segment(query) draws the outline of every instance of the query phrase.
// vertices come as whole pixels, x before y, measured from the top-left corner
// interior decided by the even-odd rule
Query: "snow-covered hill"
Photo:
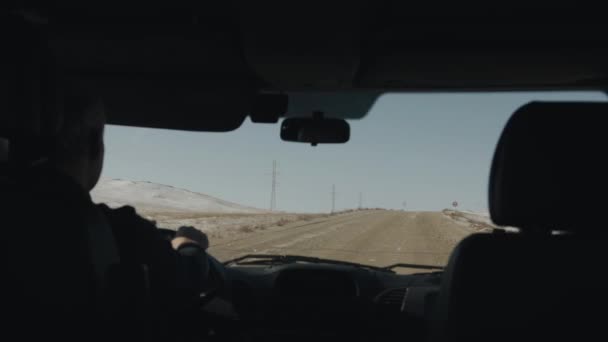
[[[134,206],[138,211],[147,212],[188,212],[211,213],[262,213],[266,211],[248,207],[226,201],[203,194],[177,188],[170,186],[141,181],[133,181],[114,179],[102,179],[91,193],[93,200],[98,203],[105,203],[112,207],[127,205]]]

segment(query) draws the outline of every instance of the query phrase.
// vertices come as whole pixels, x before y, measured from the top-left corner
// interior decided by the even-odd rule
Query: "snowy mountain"
[[[97,203],[105,203],[112,207],[116,207],[124,205],[129,205],[135,207],[138,211],[149,212],[188,212],[221,213],[262,213],[266,211],[248,207],[226,201],[203,194],[177,188],[171,186],[142,181],[131,181],[116,179],[102,179],[91,193],[93,200]]]

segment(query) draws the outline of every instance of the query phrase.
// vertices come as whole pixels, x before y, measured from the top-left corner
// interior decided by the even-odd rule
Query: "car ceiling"
[[[608,89],[608,64],[607,25],[602,13],[592,8],[556,7],[551,8],[458,5],[421,4],[412,2],[354,1],[335,3],[308,1],[281,2],[225,1],[186,6],[173,2],[136,8],[116,7],[100,1],[79,2],[60,1],[52,8],[20,4],[16,9],[34,18],[46,29],[57,59],[67,74],[93,84],[101,90],[113,109],[110,121],[118,124],[196,130],[225,130],[221,117],[235,116],[226,122],[238,127],[242,121],[241,113],[246,113],[259,93],[278,93],[293,94],[290,98],[288,116],[308,115],[310,109],[327,110],[330,116],[362,118],[380,93],[396,91],[448,91]],[[351,96],[365,99],[350,106],[336,105]],[[199,122],[201,117],[207,118],[207,127]]]

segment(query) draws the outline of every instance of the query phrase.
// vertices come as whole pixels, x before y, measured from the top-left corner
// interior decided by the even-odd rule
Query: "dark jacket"
[[[5,318],[0,321],[0,328],[8,337],[14,332],[17,340],[31,340],[42,334],[67,340],[74,340],[86,332],[92,330],[99,320],[96,309],[97,297],[97,286],[88,248],[88,238],[86,233],[87,213],[93,206],[89,195],[69,178],[52,170],[37,168],[7,168],[2,171],[0,202],[2,222],[2,254],[1,309]]]
[[[50,169],[33,168],[25,170],[3,170],[0,185],[0,204],[3,220],[2,259],[1,306],[7,318],[0,323],[0,328],[7,333],[13,331],[24,339],[30,339],[42,334],[47,338],[57,337],[63,340],[105,340],[116,337],[159,340],[172,335],[171,326],[180,316],[197,309],[200,292],[205,289],[208,266],[206,254],[201,248],[189,246],[176,251],[161,236],[153,224],[137,215],[133,208],[110,209],[104,205],[96,206],[87,192],[69,178]],[[107,223],[110,225],[120,261],[108,267],[101,282],[93,249],[104,251],[105,246],[95,246],[99,241],[91,237],[90,232]],[[99,225],[98,219],[105,217],[108,221]]]
[[[112,227],[120,258],[120,273],[135,276],[128,278],[136,281],[132,290],[136,291],[132,295],[164,312],[174,314],[197,303],[200,296],[208,284],[209,264],[206,253],[203,249],[193,245],[187,245],[175,251],[169,242],[160,233],[153,223],[138,215],[133,207],[126,206],[116,209],[112,209],[101,203],[98,207],[104,214]]]

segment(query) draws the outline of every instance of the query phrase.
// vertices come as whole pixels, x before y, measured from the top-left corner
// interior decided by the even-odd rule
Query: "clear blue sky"
[[[237,131],[226,133],[188,132],[113,126],[108,126],[106,133],[106,161],[103,177],[150,181],[204,193],[240,204],[268,209],[270,200],[272,160],[278,161],[277,210],[307,212],[328,212],[331,207],[331,186],[336,185],[336,209],[357,208],[359,192],[363,193],[363,207],[401,208],[405,200],[408,210],[441,210],[457,200],[463,209],[487,211],[487,188],[489,169],[494,148],[501,131],[508,118],[519,106],[532,100],[573,100],[606,101],[606,95],[598,92],[562,92],[556,93],[415,94],[389,94],[381,96],[364,119],[351,121],[351,141],[343,145],[320,145],[314,148],[305,144],[282,142],[279,136],[280,125],[253,124],[248,120]]]

